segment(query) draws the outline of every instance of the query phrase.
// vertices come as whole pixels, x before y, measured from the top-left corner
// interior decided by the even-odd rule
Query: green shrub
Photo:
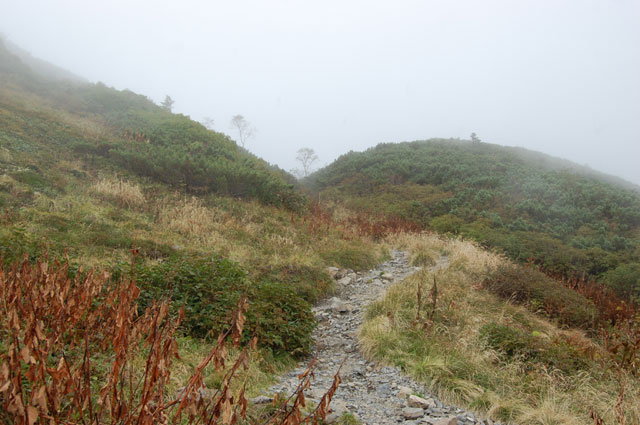
[[[293,355],[304,355],[309,352],[312,342],[311,334],[315,326],[315,320],[309,303],[304,300],[290,287],[277,282],[261,282],[251,292],[250,308],[247,314],[247,322],[250,330],[253,326],[257,326],[259,343],[264,346],[270,347],[276,351],[288,352]]]
[[[589,365],[589,361],[578,349],[563,338],[555,338],[546,345],[540,356],[540,360],[548,366],[553,367],[569,374],[586,369]]]
[[[59,232],[65,232],[69,231],[70,227],[74,224],[73,221],[61,214],[51,213],[46,213],[37,218],[37,222],[45,226],[49,229]]]
[[[88,245],[101,246],[118,249],[126,249],[130,248],[135,244],[129,233],[119,228],[110,225],[106,223],[96,223],[96,226],[83,234],[81,236],[83,243]]]
[[[435,218],[431,220],[430,224],[432,228],[436,231],[440,233],[447,233],[455,235],[459,233],[461,228],[465,221],[460,218],[450,214],[446,214]]]
[[[503,298],[525,305],[535,313],[542,313],[550,317],[558,319],[561,324],[591,329],[599,316],[597,309],[592,302],[576,292],[564,286],[550,278],[543,273],[528,267],[511,264],[501,266],[483,280],[483,287],[493,293]]]
[[[47,188],[51,186],[48,181],[40,174],[34,171],[30,170],[23,170],[25,171],[20,171],[13,174],[12,177],[16,180],[22,183],[31,186],[33,189],[42,190]]]
[[[0,260],[1,258],[6,266],[16,261],[20,260],[25,256],[33,261],[37,256],[41,256],[43,251],[48,247],[43,246],[42,241],[34,235],[30,233],[22,226],[14,226],[0,230]]]
[[[505,361],[510,361],[516,359],[526,362],[532,362],[542,364],[550,368],[555,368],[567,374],[573,374],[580,370],[585,370],[589,366],[589,362],[572,344],[560,337],[549,340],[536,334],[516,327],[492,323],[483,326],[480,330],[481,338],[492,348],[500,353]]]
[[[635,298],[636,300],[640,300],[640,264],[634,263],[630,264],[623,264],[612,270],[607,272],[604,277],[605,282],[620,296],[628,298]]]
[[[134,245],[138,250],[140,256],[144,258],[155,259],[161,259],[168,258],[176,254],[176,250],[171,246],[167,244],[162,243],[158,243],[154,241],[150,240],[134,240]]]
[[[517,328],[494,323],[491,323],[483,326],[480,330],[480,334],[488,346],[499,352],[510,359],[518,357],[525,361],[537,358],[538,355],[534,338],[533,336]]]
[[[186,333],[194,337],[204,338],[216,335],[229,325],[231,316],[241,297],[247,296],[250,305],[245,326],[244,338],[248,339],[252,337],[252,330],[256,328],[259,344],[277,351],[286,351],[293,355],[308,354],[311,344],[310,332],[316,324],[309,304],[305,301],[289,286],[269,282],[251,283],[242,269],[234,263],[222,258],[188,259],[177,257],[172,257],[158,264],[145,264],[136,266],[135,275],[142,292],[140,298],[140,307],[145,308],[155,300],[167,297],[173,298],[173,314],[177,314],[180,308],[184,306],[186,315],[183,325]]]

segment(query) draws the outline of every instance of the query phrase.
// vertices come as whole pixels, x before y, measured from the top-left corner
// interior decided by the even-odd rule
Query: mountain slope
[[[388,256],[389,247],[403,245],[412,252],[412,264],[428,267],[433,259],[451,257],[444,279],[453,283],[433,297],[431,321],[417,322],[423,312],[422,283],[434,277],[421,273],[404,285],[403,302],[375,304],[369,315],[373,330],[384,334],[362,335],[370,354],[386,361],[402,360],[405,372],[422,372],[421,379],[439,378],[440,390],[467,394],[465,403],[484,403],[472,408],[485,411],[510,381],[492,369],[474,369],[463,357],[484,352],[491,341],[496,354],[480,366],[507,367],[546,372],[551,366],[563,402],[584,405],[583,393],[565,394],[567,379],[580,383],[600,378],[598,410],[610,405],[617,396],[618,378],[639,365],[637,351],[605,352],[605,348],[638,346],[638,326],[631,330],[612,327],[594,302],[534,270],[514,267],[493,276],[493,270],[467,266],[474,258],[490,255],[467,242],[403,234],[379,241],[399,229],[415,229],[403,220],[376,221],[374,217],[307,203],[287,174],[243,150],[225,135],[209,131],[184,116],[172,114],[133,92],[113,90],[102,84],[82,84],[42,78],[16,56],[0,48],[0,260],[13,264],[14,287],[20,292],[30,261],[38,274],[58,268],[66,289],[48,285],[47,298],[12,296],[9,304],[22,304],[31,323],[21,329],[39,329],[53,299],[76,317],[76,309],[57,293],[84,285],[67,285],[66,276],[82,276],[93,266],[108,273],[96,273],[111,285],[124,275],[136,279],[140,293],[131,316],[161,299],[173,299],[168,315],[174,319],[183,305],[186,315],[179,329],[182,359],[176,359],[169,384],[159,392],[173,398],[211,349],[211,338],[228,327],[230,313],[246,295],[250,303],[244,324],[246,341],[256,332],[260,350],[249,355],[254,362],[247,374],[247,394],[256,395],[283,363],[277,360],[310,352],[315,322],[310,305],[333,289],[327,266],[367,270]],[[363,208],[399,214],[451,232],[469,232],[486,229],[486,237],[512,238],[510,247],[523,247],[528,238],[546,237],[568,248],[568,242],[545,233],[544,221],[539,232],[510,229],[513,220],[505,213],[502,227],[494,223],[508,208],[497,202],[489,206],[493,215],[467,220],[473,213],[474,202],[436,217],[419,209],[431,205],[426,198],[445,202],[477,179],[477,188],[494,191],[494,199],[514,194],[508,191],[521,170],[537,169],[523,160],[488,149],[483,159],[501,158],[492,175],[478,178],[477,153],[459,155],[467,149],[463,142],[458,152],[448,154],[439,146],[434,154],[442,157],[425,173],[412,162],[423,147],[417,145],[410,155],[383,150],[383,155],[345,166],[335,180],[323,185],[324,192]],[[77,316],[72,325],[51,315],[46,326],[63,328],[72,335],[41,358],[52,371],[62,358],[89,362],[82,349],[91,339]],[[118,358],[111,347],[93,346],[90,371],[79,375],[95,397],[110,377],[109,361]],[[32,376],[15,341],[0,336],[0,360],[13,359],[11,371]],[[581,326],[594,335],[602,324],[607,340],[593,352],[589,339],[565,340],[558,326]],[[214,391],[227,381],[226,371],[202,370],[202,383]],[[530,407],[538,385],[529,385],[511,404],[518,408]],[[0,335],[21,334],[11,314],[0,314]],[[516,310],[498,297],[515,299],[526,308],[555,322],[542,325],[525,311]],[[624,217],[619,207],[632,192],[608,193],[616,207],[603,214]],[[90,295],[84,305],[111,311],[111,304]],[[625,229],[605,228],[634,243],[632,223]],[[500,359],[503,342],[515,344],[518,352]],[[631,254],[627,248],[609,252],[598,248],[617,261]],[[140,351],[131,350],[133,368],[142,374]],[[602,183],[576,179],[590,193]],[[572,358],[584,341],[597,357],[584,353]],[[490,398],[476,397],[476,385],[485,385]],[[637,380],[629,376],[630,397],[637,397]],[[455,342],[468,343],[465,352],[450,351]],[[338,312],[345,321],[354,324],[349,308]],[[85,409],[66,399],[63,410]],[[552,183],[568,174],[555,171],[548,180]],[[369,296],[366,279],[354,282]],[[438,331],[435,339],[425,332],[432,323]],[[71,266],[59,268],[55,259],[66,258]],[[32,315],[34,298],[44,315]],[[480,302],[470,305],[474,296],[487,289]],[[515,332],[501,332],[516,320]],[[12,391],[0,393],[0,405],[5,401]],[[369,277],[386,279],[378,269]],[[535,375],[519,383],[540,382]],[[632,196],[629,204],[631,221],[635,205]],[[514,272],[529,278],[524,286]],[[584,375],[593,370],[607,372],[602,375]],[[540,177],[542,192],[546,194],[545,177]],[[435,173],[442,181],[429,181]],[[474,331],[487,331],[477,339]],[[377,338],[392,337],[391,344]],[[352,378],[365,371],[352,370]]]
[[[383,254],[368,238],[346,239],[339,228],[318,233],[304,197],[293,184],[293,177],[238,147],[227,135],[210,131],[185,116],[173,114],[157,106],[143,96],[127,91],[118,91],[101,84],[70,83],[43,79],[0,44],[0,191],[0,259],[6,263],[43,256],[69,258],[73,270],[94,267],[108,270],[116,277],[128,272],[133,247],[137,253],[136,270],[142,288],[141,307],[168,296],[176,300],[176,310],[184,302],[189,314],[183,329],[190,337],[205,338],[226,324],[229,313],[243,294],[250,297],[253,308],[248,321],[261,326],[260,344],[278,353],[302,354],[308,350],[313,322],[309,303],[326,294],[332,288],[325,268],[330,265],[352,267],[373,265]]]
[[[8,39],[1,36],[0,34],[0,41],[4,44],[7,51],[14,55],[33,72],[40,77],[49,80],[58,81],[65,80],[69,82],[84,83],[89,83],[86,79],[79,76],[65,69],[33,56],[28,52]]]
[[[0,45],[0,56],[3,64],[0,77],[4,82],[0,98],[3,109],[0,118],[2,144],[9,150],[32,150],[35,155],[49,151],[67,151],[91,160],[126,169],[142,176],[147,176],[192,193],[225,195],[258,200],[266,204],[281,205],[291,209],[298,209],[305,203],[292,184],[293,178],[240,148],[226,135],[210,131],[185,116],[173,114],[155,105],[145,97],[126,91],[118,91],[101,84],[75,84],[45,80],[34,73],[16,56]]]
[[[629,183],[625,186],[609,183],[616,180],[591,171],[554,158],[520,149],[456,140],[435,139],[408,143],[382,144],[361,153],[351,152],[337,159],[334,163],[310,176],[306,183],[326,199],[340,200],[355,208],[403,217],[439,231],[470,236],[485,244],[502,250],[518,261],[535,261],[549,273],[574,278],[584,274],[607,281],[622,296],[640,297],[640,268],[637,264],[640,257],[640,190]]]

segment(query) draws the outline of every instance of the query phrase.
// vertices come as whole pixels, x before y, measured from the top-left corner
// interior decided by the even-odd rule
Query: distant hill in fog
[[[25,65],[33,72],[39,76],[48,80],[56,81],[57,80],[62,80],[81,83],[88,83],[88,80],[58,66],[44,60],[35,57],[25,50],[4,36],[0,35],[0,41],[2,41],[8,51],[20,59],[21,62]]]

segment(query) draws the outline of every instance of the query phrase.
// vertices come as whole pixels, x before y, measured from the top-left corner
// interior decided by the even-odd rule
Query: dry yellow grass
[[[274,226],[272,221],[280,212],[258,204],[249,202],[241,214],[234,215],[219,208],[207,205],[199,197],[177,199],[165,198],[156,205],[158,224],[170,231],[180,233],[188,244],[196,244],[203,249],[212,249],[242,264],[248,264],[259,258],[267,264],[276,265],[298,263],[308,257],[304,255],[307,251],[297,238],[295,230],[287,227],[280,227],[277,233],[267,230]]]
[[[216,233],[220,225],[224,224],[225,220],[220,213],[209,207],[205,206],[201,200],[194,197],[193,197],[174,202],[170,202],[165,199],[162,203],[157,206],[158,210],[158,223],[180,233],[202,239],[206,238],[212,233]]]
[[[0,150],[0,161],[5,162],[10,162],[14,159],[13,158],[10,151],[6,148],[5,147],[1,147]]]
[[[137,183],[130,182],[116,178],[103,177],[91,186],[90,190],[103,199],[116,202],[119,206],[129,208],[138,208],[144,206],[145,202],[145,198],[140,187]]]
[[[477,243],[468,240],[447,238],[435,233],[424,233],[419,235],[404,233],[388,236],[386,243],[409,251],[412,261],[421,256],[429,256],[435,260],[441,256],[447,256],[449,259],[450,268],[456,269],[464,266],[465,272],[474,274],[484,273],[497,267],[507,261],[505,257],[490,252],[479,247]]]

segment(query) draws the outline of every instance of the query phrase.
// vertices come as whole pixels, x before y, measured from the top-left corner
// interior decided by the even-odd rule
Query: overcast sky
[[[248,150],[288,170],[296,166],[295,153],[301,146],[315,149],[323,166],[350,150],[362,150],[380,143],[443,137],[467,138],[475,131],[483,141],[538,150],[640,183],[640,0],[425,0],[421,1],[279,0],[172,0],[104,0],[0,0],[0,31],[36,56],[52,62],[85,77],[120,89],[127,88],[160,102],[167,93],[175,100],[174,110],[198,120],[211,116],[215,129],[233,135],[228,123],[232,115],[242,114],[258,129],[254,138],[247,143]]]

